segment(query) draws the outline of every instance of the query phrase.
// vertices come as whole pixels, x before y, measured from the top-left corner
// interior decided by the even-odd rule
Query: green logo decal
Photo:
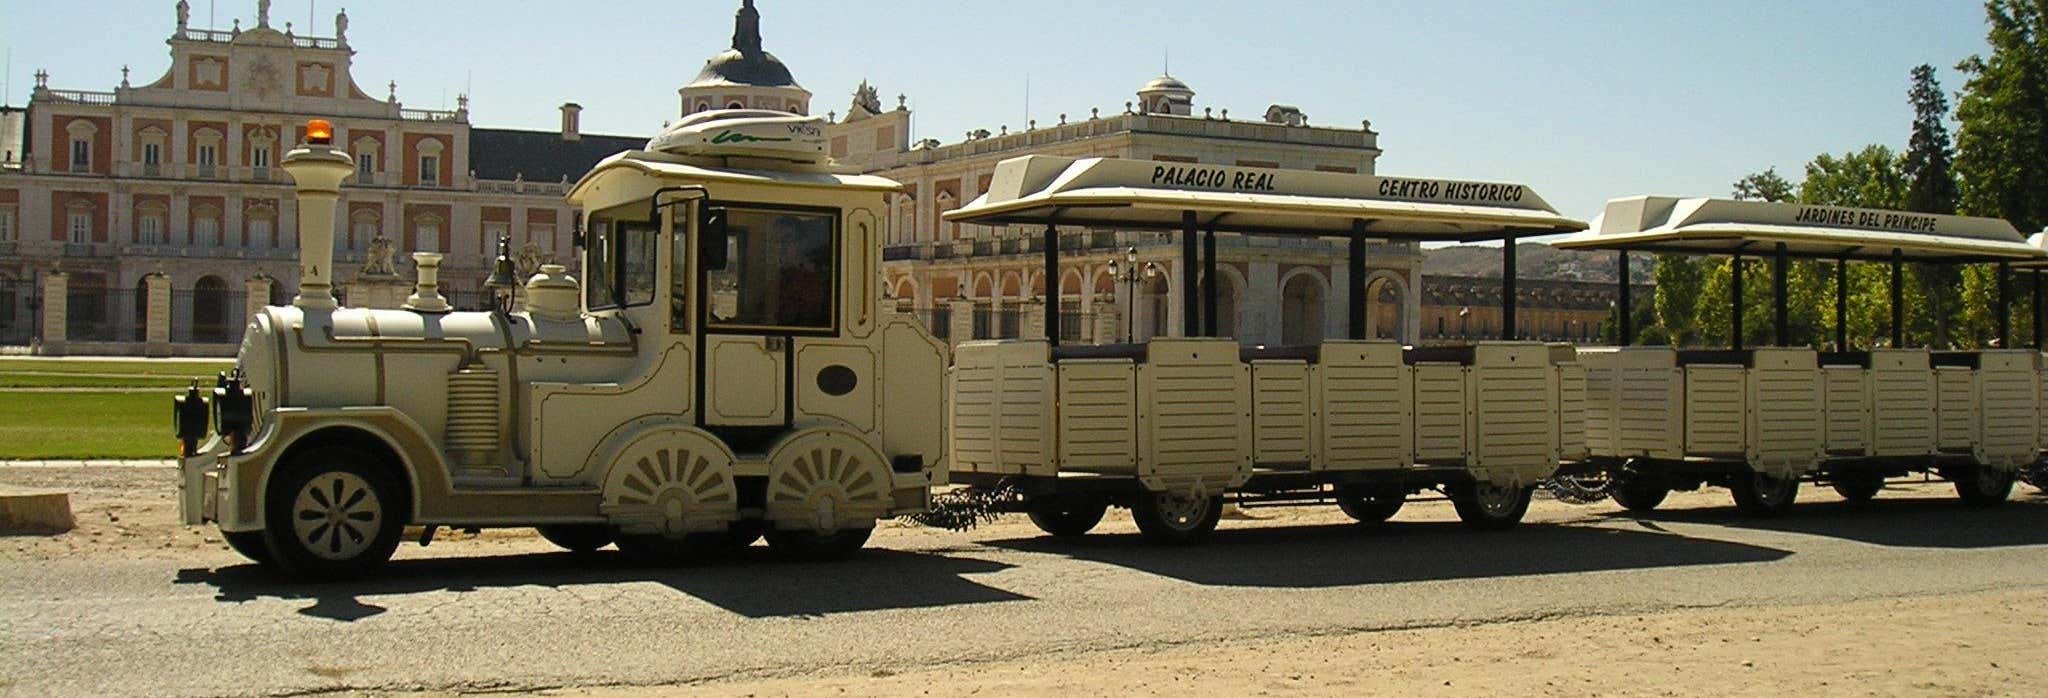
[[[788,142],[794,140],[790,138],[772,138],[760,137],[732,131],[724,131],[715,136],[709,142],[713,144],[718,144],[752,142]]]

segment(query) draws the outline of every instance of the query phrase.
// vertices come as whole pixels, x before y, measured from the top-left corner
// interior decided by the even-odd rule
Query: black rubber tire
[[[594,551],[612,543],[614,538],[614,532],[610,527],[599,524],[562,524],[535,527],[542,538],[572,553],[586,553]]]
[[[1163,508],[1162,504],[1175,498],[1163,493],[1143,493],[1130,505],[1134,521],[1147,542],[1165,544],[1186,544],[1198,542],[1210,536],[1218,525],[1223,507],[1220,495],[1203,498],[1204,505],[1189,512],[1173,512]]]
[[[676,539],[652,534],[624,534],[611,531],[618,549],[630,560],[638,564],[657,565],[685,564],[724,560],[739,556],[745,549],[761,538],[764,527],[761,521],[734,521],[726,531],[690,533]]]
[[[1627,511],[1643,513],[1652,511],[1665,500],[1670,492],[1669,487],[1656,479],[1640,477],[1623,477],[1612,482],[1608,492],[1611,499]]]
[[[1782,516],[1791,512],[1797,498],[1800,482],[1797,477],[1779,478],[1753,472],[1737,476],[1730,486],[1733,499],[1739,510],[1752,516],[1769,517]]]
[[[1036,498],[1029,502],[1027,514],[1031,522],[1044,533],[1060,538],[1081,538],[1099,524],[1106,514],[1108,503],[1103,500],[1088,498],[1055,496]]]
[[[1517,489],[1505,508],[1490,508],[1480,501],[1479,485],[1472,483],[1460,483],[1449,488],[1448,494],[1460,519],[1469,527],[1479,530],[1505,530],[1518,525],[1525,515],[1530,505],[1534,488],[1526,486]]]
[[[266,493],[265,544],[277,567],[286,574],[311,580],[362,578],[382,567],[393,555],[410,516],[409,501],[400,496],[403,491],[387,464],[362,451],[345,446],[328,446],[295,454],[271,474],[269,489]],[[294,524],[301,514],[310,516],[317,512],[294,512],[297,500],[317,480],[323,493],[351,476],[365,485],[360,499],[352,492],[346,494],[342,509],[347,520],[367,524],[361,532],[354,526],[329,525],[340,531],[315,529],[307,542],[299,540]],[[345,557],[323,557],[309,548],[309,540],[325,538],[336,547],[348,531],[363,536],[349,539],[366,543],[359,551]],[[373,518],[359,520],[357,513],[374,510]]]
[[[265,535],[262,531],[228,532],[220,532],[228,546],[237,553],[257,564],[267,567],[274,566],[274,560],[265,540]]]
[[[1875,474],[1853,474],[1834,477],[1831,485],[1838,495],[1850,503],[1865,503],[1874,499],[1884,487],[1884,476]]]
[[[1375,524],[1387,522],[1402,509],[1407,499],[1407,492],[1398,489],[1361,487],[1341,487],[1334,494],[1338,507],[1348,516],[1361,524]]]
[[[763,533],[772,551],[786,559],[806,561],[818,561],[841,560],[851,557],[860,551],[873,533],[873,528],[842,529],[831,534],[822,534],[809,530],[789,531],[770,528]]]
[[[2001,505],[2009,499],[2015,479],[2012,472],[1983,466],[1973,466],[1944,472],[1943,474],[1951,479],[1959,496],[1965,504],[1975,507],[1992,507]]]

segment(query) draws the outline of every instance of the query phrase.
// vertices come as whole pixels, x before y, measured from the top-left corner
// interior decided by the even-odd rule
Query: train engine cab
[[[583,552],[613,543],[635,557],[664,558],[725,554],[764,538],[779,554],[827,558],[858,550],[881,518],[923,512],[933,483],[946,478],[943,386],[948,350],[918,323],[879,305],[881,214],[895,181],[843,172],[825,157],[818,119],[771,111],[724,110],[691,115],[639,149],[605,159],[575,185],[567,198],[584,212],[579,239],[584,278],[548,265],[489,312],[451,312],[434,291],[436,255],[416,253],[421,291],[395,311],[337,307],[317,271],[329,265],[335,191],[351,169],[346,155],[315,141],[283,162],[299,183],[303,261],[301,295],[292,306],[267,308],[253,319],[233,376],[223,377],[210,404],[196,388],[179,401],[182,508],[187,523],[216,522],[231,545],[256,561],[314,578],[364,573],[389,559],[405,526],[473,528],[531,526],[562,547]]]

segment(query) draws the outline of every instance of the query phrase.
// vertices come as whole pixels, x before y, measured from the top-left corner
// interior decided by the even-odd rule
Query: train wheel
[[[266,509],[266,547],[280,568],[293,575],[322,579],[360,577],[378,568],[391,558],[402,534],[405,503],[398,498],[399,487],[391,481],[391,475],[370,456],[355,449],[336,446],[299,454],[273,474]]]
[[[1948,473],[1961,499],[1968,505],[1984,507],[2001,505],[2009,498],[2014,482],[2013,472],[1982,465],[1955,470]]]
[[[1834,490],[1845,500],[1852,503],[1867,502],[1875,498],[1884,486],[1884,476],[1875,474],[1854,474],[1835,477],[1831,483]]]
[[[764,532],[768,544],[777,554],[790,559],[815,561],[844,559],[858,552],[869,539],[873,532],[872,528],[840,529],[829,534],[806,530],[790,530],[770,529]]]
[[[1223,499],[1219,496],[1204,497],[1185,494],[1157,492],[1141,495],[1131,506],[1134,520],[1144,537],[1150,542],[1179,544],[1196,542],[1209,536],[1219,524]]]
[[[1512,527],[1520,522],[1527,512],[1533,493],[1533,487],[1520,487],[1500,485],[1489,483],[1469,483],[1455,486],[1448,492],[1455,509],[1462,521],[1471,527],[1483,530],[1499,530]]]
[[[1384,522],[1392,518],[1405,504],[1406,492],[1393,488],[1354,487],[1341,487],[1334,493],[1338,506],[1344,513],[1360,523],[1372,524]]]
[[[223,532],[222,536],[230,548],[247,559],[260,565],[271,566],[274,560],[268,548],[263,531],[237,532]]]
[[[1626,510],[1639,513],[1652,511],[1665,500],[1671,489],[1658,479],[1638,476],[1618,478],[1611,484],[1608,493],[1615,502]]]
[[[1043,497],[1030,501],[1028,515],[1033,524],[1045,533],[1062,538],[1078,538],[1092,530],[1105,516],[1108,505],[1106,501],[1079,497]]]
[[[1738,477],[1731,485],[1733,498],[1738,508],[1745,513],[1760,516],[1780,516],[1790,512],[1796,499],[1800,483],[1796,476],[1774,476],[1759,472],[1752,472],[1747,475]]]
[[[612,528],[597,524],[570,524],[560,525],[538,526],[536,530],[542,538],[570,552],[577,553],[585,553],[593,551],[612,543],[614,536]]]

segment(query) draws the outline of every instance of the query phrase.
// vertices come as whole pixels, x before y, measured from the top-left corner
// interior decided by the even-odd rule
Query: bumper
[[[207,453],[183,458],[179,460],[180,518],[183,525],[197,525],[218,520],[219,503],[226,466],[226,457]]]

